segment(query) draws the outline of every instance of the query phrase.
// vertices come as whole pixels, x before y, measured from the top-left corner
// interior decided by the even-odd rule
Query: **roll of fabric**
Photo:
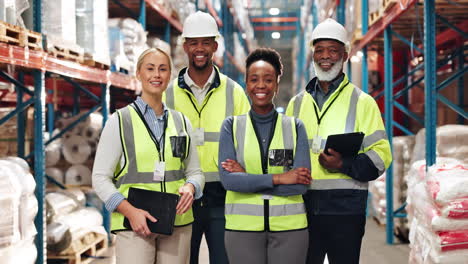
[[[77,164],[79,165],[74,165],[69,168],[66,172],[65,177],[65,184],[76,185],[91,185],[91,170],[87,167],[81,164]]]
[[[102,128],[102,124],[103,120],[102,115],[94,113],[90,115],[89,120],[90,118],[89,124],[88,126],[84,128],[81,135],[86,139],[87,139],[89,144],[93,143],[94,144],[99,138]]]
[[[61,157],[61,150],[62,146],[61,139],[57,139],[52,142],[46,146],[45,150],[45,154],[46,166],[52,166],[56,165],[59,161]]]
[[[66,160],[68,162],[72,164],[81,164],[85,162],[88,158],[91,153],[91,148],[85,138],[80,136],[71,136],[71,137],[65,140],[64,142],[63,149],[63,153]]]
[[[66,183],[65,182],[64,176],[64,172],[60,169],[55,167],[49,167],[48,169],[47,167],[45,173],[49,176],[56,180],[58,182],[62,184]]]
[[[62,192],[57,191],[47,193],[45,199],[47,207],[46,206],[47,212],[47,222],[50,222],[57,218],[64,215],[68,214],[79,208],[80,204],[77,200]]]

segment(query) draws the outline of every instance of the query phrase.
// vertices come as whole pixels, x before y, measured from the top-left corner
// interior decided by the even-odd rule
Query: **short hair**
[[[281,61],[281,57],[279,53],[275,50],[270,48],[258,48],[251,52],[246,59],[246,72],[247,72],[249,68],[254,62],[262,60],[267,62],[273,66],[278,77],[282,76],[283,65]]]
[[[162,49],[158,47],[155,48],[151,48],[147,49],[141,53],[139,57],[138,56],[136,71],[139,71],[142,64],[144,58],[147,54],[155,52],[159,52],[166,56],[168,58],[169,66],[169,67],[172,73],[172,60],[168,53]]]

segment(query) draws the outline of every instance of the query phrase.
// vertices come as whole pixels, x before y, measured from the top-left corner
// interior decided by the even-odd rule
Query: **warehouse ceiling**
[[[245,7],[248,9],[251,20],[255,33],[255,37],[260,46],[268,46],[279,49],[291,49],[292,39],[296,36],[297,32],[296,32],[298,23],[300,8],[302,0],[244,0]],[[279,38],[274,38],[274,35],[278,36],[279,32]]]

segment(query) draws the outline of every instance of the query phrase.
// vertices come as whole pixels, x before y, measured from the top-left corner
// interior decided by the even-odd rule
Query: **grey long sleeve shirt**
[[[273,178],[271,174],[230,173],[222,168],[221,163],[227,159],[236,160],[236,151],[234,146],[232,129],[233,125],[233,117],[231,116],[224,120],[221,129],[219,151],[219,168],[221,181],[225,189],[238,192],[270,194],[280,196],[286,196],[304,194],[309,186],[300,184],[284,185],[273,185]],[[306,132],[303,123],[299,119],[295,119],[297,134],[296,153],[293,164],[293,168],[305,167],[311,169],[310,156]],[[261,141],[261,145],[267,154],[268,144],[270,134],[270,130],[273,120],[276,116],[276,110],[273,110],[269,113],[265,115],[258,114],[251,110],[250,112],[256,129],[259,134],[258,137]]]

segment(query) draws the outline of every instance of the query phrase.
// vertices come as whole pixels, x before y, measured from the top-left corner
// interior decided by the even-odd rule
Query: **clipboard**
[[[345,157],[351,157],[357,155],[361,147],[363,140],[364,136],[364,132],[352,132],[354,133],[349,133],[329,135],[327,139],[324,151],[327,154],[329,154],[327,150],[330,148],[338,152]]]
[[[148,227],[152,233],[155,233],[167,235],[171,235],[173,231],[176,214],[176,207],[179,200],[179,196],[175,194],[141,189],[131,187],[129,190],[127,201],[135,207],[141,209],[148,211],[151,215],[157,219],[158,221],[154,223],[147,219],[147,223]],[[126,216],[124,219],[124,227],[132,230],[130,222]]]

